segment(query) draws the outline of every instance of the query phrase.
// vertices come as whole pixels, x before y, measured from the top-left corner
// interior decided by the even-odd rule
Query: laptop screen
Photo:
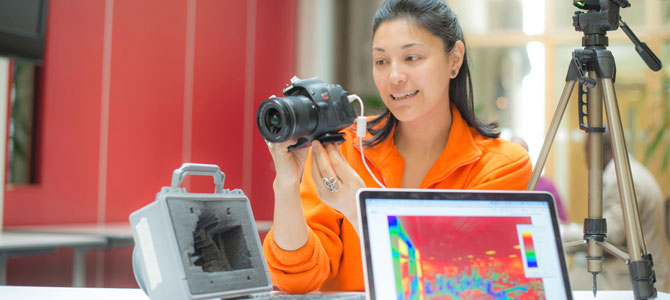
[[[365,252],[366,272],[366,290],[372,299],[566,299],[571,297],[569,287],[553,201],[549,194],[530,192],[495,192],[408,190],[365,190],[359,193],[362,246]]]

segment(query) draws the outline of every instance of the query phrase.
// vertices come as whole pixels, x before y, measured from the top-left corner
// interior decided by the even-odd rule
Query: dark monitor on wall
[[[41,62],[43,58],[48,7],[48,0],[0,0],[0,56],[5,56],[20,59],[24,59]]]

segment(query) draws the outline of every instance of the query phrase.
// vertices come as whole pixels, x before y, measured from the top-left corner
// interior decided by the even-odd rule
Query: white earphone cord
[[[383,188],[386,188],[385,185],[380,182],[373,173],[369,167],[367,163],[364,155],[364,151],[363,138],[366,132],[367,121],[364,115],[364,106],[363,102],[358,95],[353,94],[346,96],[350,103],[357,99],[360,105],[360,116],[356,120],[356,135],[359,139],[360,147],[361,158],[364,165],[368,172],[378,185]]]

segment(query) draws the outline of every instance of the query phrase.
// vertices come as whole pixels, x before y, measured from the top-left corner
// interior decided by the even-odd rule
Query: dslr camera
[[[297,143],[287,149],[292,150],[307,146],[315,139],[323,143],[339,142],[344,141],[344,134],[339,131],[353,124],[356,117],[355,111],[349,101],[347,92],[338,84],[328,84],[316,78],[306,79],[300,79],[294,76],[291,80],[291,84],[287,85],[283,90],[284,97],[275,97],[264,100],[260,105],[257,112],[257,126],[264,139],[273,143],[285,141],[292,138],[297,139]]]

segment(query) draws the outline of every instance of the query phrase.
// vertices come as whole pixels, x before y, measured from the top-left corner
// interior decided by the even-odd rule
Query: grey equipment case
[[[272,284],[259,239],[249,200],[241,190],[224,190],[223,185],[225,176],[216,165],[185,163],[174,171],[171,186],[162,188],[155,201],[132,213],[130,218],[135,244],[133,256],[133,268],[139,285],[151,299],[195,299],[236,297],[265,292],[269,293],[272,289]],[[180,186],[187,175],[205,175],[214,177],[215,189],[213,193],[189,193]]]

